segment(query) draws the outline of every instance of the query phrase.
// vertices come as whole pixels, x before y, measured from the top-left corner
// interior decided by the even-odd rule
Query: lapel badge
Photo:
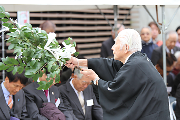
[[[20,101],[19,98],[18,101]]]
[[[54,92],[52,92],[52,95],[54,95]]]

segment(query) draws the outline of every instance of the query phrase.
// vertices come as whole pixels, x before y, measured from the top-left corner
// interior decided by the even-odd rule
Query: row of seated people
[[[59,87],[53,85],[47,90],[36,90],[39,86],[38,82],[42,81],[46,81],[47,73],[44,73],[38,80],[31,83],[27,85],[28,78],[24,77],[24,72],[20,74],[16,73],[14,76],[11,72],[7,72],[6,75],[5,81],[2,82],[0,88],[0,120],[21,120],[19,119],[28,120],[66,120],[103,120],[103,112],[101,106],[97,102],[96,98],[93,92],[93,89],[89,82],[88,78],[78,74],[79,72],[72,73],[71,78],[64,84]],[[79,69],[75,70],[76,71]]]

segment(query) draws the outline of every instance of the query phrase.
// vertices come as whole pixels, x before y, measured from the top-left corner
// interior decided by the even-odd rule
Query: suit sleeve
[[[92,114],[95,119],[98,120],[103,120],[103,111],[101,107],[98,103],[96,99],[94,92],[93,94],[93,89],[91,89],[92,96],[94,103],[92,110]],[[92,87],[91,86],[91,88],[92,88]]]
[[[70,107],[70,102],[69,104],[67,97],[66,99],[66,95],[62,92],[60,92],[61,103],[59,106],[59,108],[64,114],[66,118],[66,120],[78,120],[74,114],[71,105]],[[60,91],[60,87],[59,90]]]
[[[123,65],[122,62],[112,59],[104,58],[91,58],[93,59],[88,59],[88,68],[94,70],[98,76],[102,79],[106,81],[111,81],[115,78],[114,77],[121,67]],[[104,74],[105,73],[107,74]]]
[[[21,118],[19,119],[24,119],[28,117],[28,115],[26,107],[26,101],[24,91],[22,90],[23,101],[22,105],[22,109]]]
[[[35,120],[49,120],[47,118],[41,115],[40,116],[39,110],[35,102],[34,103],[35,100],[33,96],[34,95],[32,95],[25,89],[24,89],[26,100],[26,105],[28,113],[28,114],[30,117],[31,118]]]

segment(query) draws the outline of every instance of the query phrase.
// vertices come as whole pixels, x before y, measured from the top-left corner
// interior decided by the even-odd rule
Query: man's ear
[[[7,76],[5,79],[6,80],[4,81],[9,83],[9,78]]]
[[[77,78],[77,74],[76,76],[73,72],[71,75],[71,78]]]
[[[126,54],[129,50],[129,45],[125,44],[125,52]]]

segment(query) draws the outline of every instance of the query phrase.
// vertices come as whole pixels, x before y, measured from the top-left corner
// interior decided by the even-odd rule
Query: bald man
[[[141,34],[142,46],[142,50],[141,51],[142,53],[146,53],[149,59],[151,59],[151,56],[154,49],[158,47],[158,45],[153,43],[152,34],[151,28],[149,27],[144,27],[141,29],[141,33],[140,36]]]

